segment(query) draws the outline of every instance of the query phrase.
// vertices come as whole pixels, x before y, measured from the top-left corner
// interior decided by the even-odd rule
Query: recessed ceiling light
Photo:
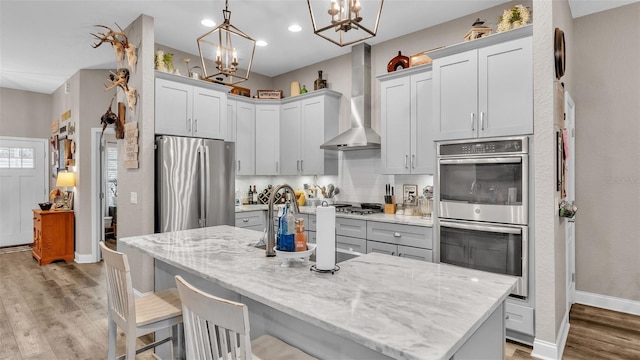
[[[290,31],[293,32],[298,32],[302,30],[302,29],[299,25],[295,24],[288,27],[289,32]]]
[[[262,40],[258,40],[257,42],[256,40],[256,45],[262,47],[266,46],[269,44],[266,41]]]
[[[201,22],[201,24],[207,27],[213,27],[217,24],[212,20],[210,19],[203,19]]]

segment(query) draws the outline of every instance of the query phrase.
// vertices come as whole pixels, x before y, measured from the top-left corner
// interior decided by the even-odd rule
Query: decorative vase
[[[290,89],[290,96],[295,96],[300,94],[301,92],[300,86],[299,82],[295,81],[294,80],[291,84]]]
[[[318,74],[318,79],[315,80],[314,85],[314,90],[316,90],[323,89],[327,87],[327,83],[326,80],[323,79],[322,76],[323,71],[319,69]]]
[[[300,90],[300,94],[306,94],[308,91],[305,86],[306,85],[302,85],[302,89]]]
[[[401,54],[401,51],[398,51],[398,55],[390,60],[387,67],[388,72],[392,72],[397,70],[400,69],[408,68],[410,63],[409,62],[410,58]]]

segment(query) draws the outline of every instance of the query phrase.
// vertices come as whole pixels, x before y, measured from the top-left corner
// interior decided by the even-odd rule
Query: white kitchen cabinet
[[[196,80],[165,74],[158,72],[156,76],[155,91],[155,134],[189,136],[217,139],[227,139],[226,94],[224,87],[215,84],[198,86],[193,84]]]
[[[337,175],[338,165],[337,152],[319,149],[321,145],[338,134],[339,105],[340,93],[328,90],[320,90],[315,92],[290,98],[282,101],[280,124],[280,164],[280,175]]]
[[[432,262],[433,257],[432,250],[413,247],[399,245],[380,242],[376,241],[368,240],[366,251],[368,253],[380,253],[395,256],[405,257],[423,261]]]
[[[435,135],[437,140],[462,139],[530,134],[533,133],[533,70],[531,26],[526,27],[430,52],[429,56],[433,58],[433,87]]]
[[[433,127],[433,87],[431,67],[428,65],[384,75],[377,78],[381,81],[381,112],[382,144],[381,149],[383,173],[388,174],[435,174],[435,149]]]
[[[256,175],[279,175],[279,163],[280,125],[280,104],[269,104],[262,102],[258,102],[255,106],[256,137],[255,144],[255,171]]]
[[[255,106],[249,98],[247,102],[237,97],[229,96],[227,103],[227,116],[229,119],[228,123],[232,129],[232,138],[236,144],[235,148],[236,152],[236,175],[255,175],[256,171],[255,164],[256,150],[255,152],[256,138],[256,127]]]
[[[235,214],[235,226],[237,227],[249,229],[258,231],[262,231],[266,228],[265,215],[265,211],[249,211],[247,212],[240,212]]]

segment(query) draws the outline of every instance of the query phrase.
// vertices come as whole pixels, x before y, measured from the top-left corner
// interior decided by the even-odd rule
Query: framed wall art
[[[281,99],[283,96],[283,91],[281,90],[257,90],[259,100],[260,99]]]

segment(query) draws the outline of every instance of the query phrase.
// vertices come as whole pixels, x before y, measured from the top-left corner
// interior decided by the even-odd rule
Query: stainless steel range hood
[[[371,127],[371,46],[365,43],[360,43],[352,47],[351,57],[352,61],[352,75],[351,112],[350,118],[351,124],[351,128],[320,146],[321,149],[346,151],[348,150],[379,149],[381,145],[381,138]]]

